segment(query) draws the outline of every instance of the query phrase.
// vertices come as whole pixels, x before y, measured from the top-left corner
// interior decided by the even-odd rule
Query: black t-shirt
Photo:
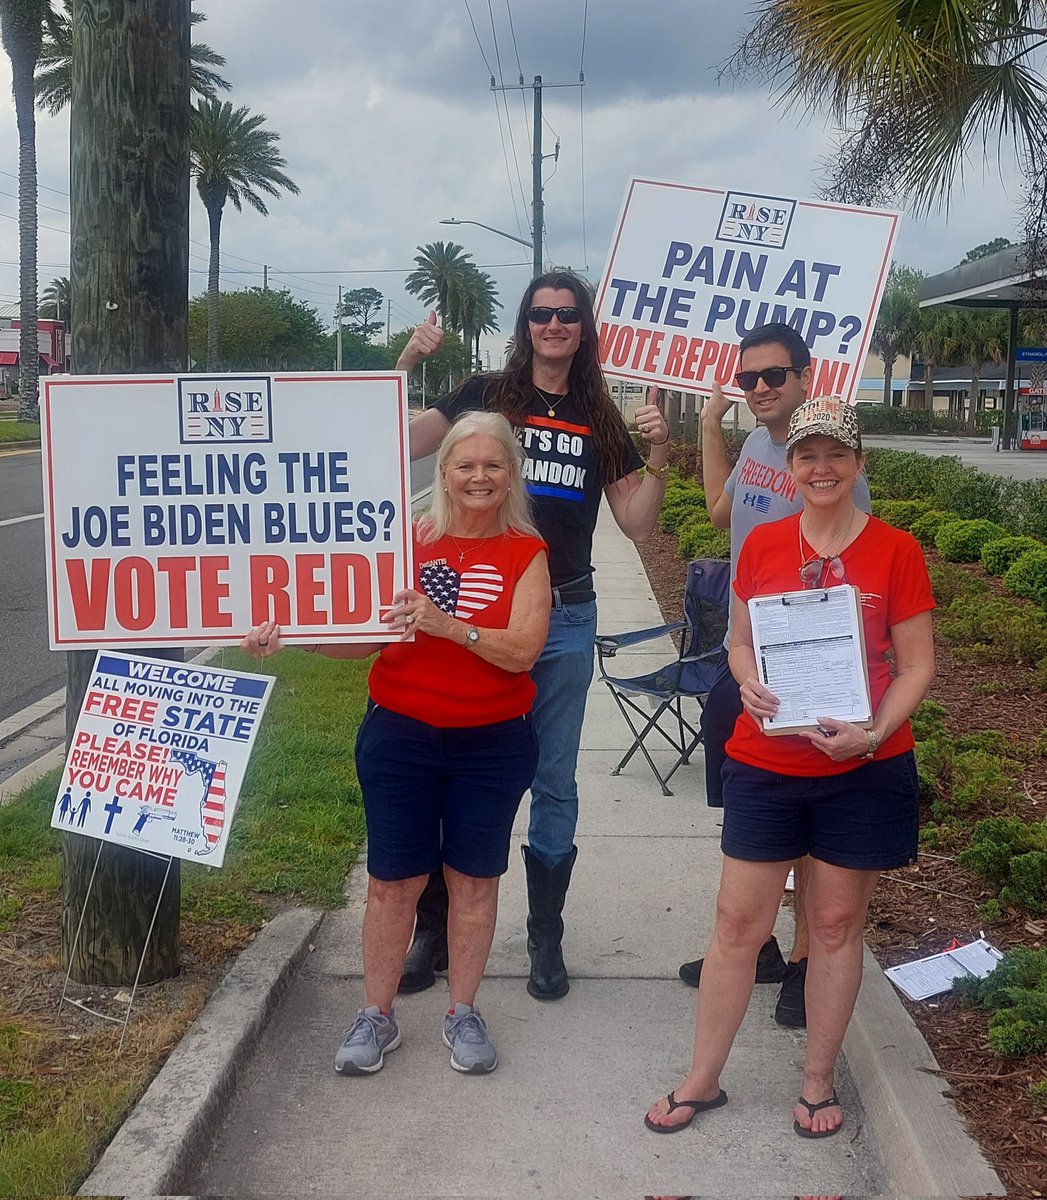
[[[536,527],[549,548],[549,565],[552,587],[562,587],[570,600],[578,601],[592,597],[591,541],[604,488],[616,480],[606,478],[595,456],[591,428],[573,397],[551,398],[556,415],[549,417],[548,407],[536,392],[526,423],[516,431],[527,456],[524,472]],[[435,406],[451,422],[465,412],[484,408],[490,380],[476,376],[455,393],[441,398]],[[624,476],[644,466],[622,421],[621,434],[626,451]]]

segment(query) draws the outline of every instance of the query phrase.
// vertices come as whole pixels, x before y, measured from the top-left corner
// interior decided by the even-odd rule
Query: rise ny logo
[[[190,376],[178,378],[178,399],[181,443],[215,443],[271,442],[272,438],[271,418],[271,380],[265,376]]]
[[[787,199],[730,191],[726,196],[717,233],[717,239],[766,247],[783,248],[786,243],[796,207],[796,201]]]

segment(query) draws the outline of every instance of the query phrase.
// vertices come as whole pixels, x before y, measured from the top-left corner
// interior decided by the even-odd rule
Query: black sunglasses
[[[802,373],[804,368],[775,366],[758,371],[740,371],[735,376],[735,383],[745,391],[753,391],[761,378],[770,388],[778,388],[784,384],[788,372],[794,372],[798,375]]]
[[[534,306],[527,310],[528,322],[539,325],[546,325],[550,323],[555,315],[561,324],[568,325],[579,323],[582,319],[582,313],[579,307],[573,306],[567,306],[555,308],[546,306]]]

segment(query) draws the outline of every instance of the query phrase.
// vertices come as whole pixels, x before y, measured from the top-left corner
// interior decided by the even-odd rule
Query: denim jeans
[[[553,606],[546,646],[531,672],[537,691],[532,713],[538,740],[538,765],[532,787],[528,840],[531,850],[547,867],[554,868],[569,855],[573,846],[578,814],[578,795],[575,773],[588,689],[593,676],[596,627],[596,601]]]

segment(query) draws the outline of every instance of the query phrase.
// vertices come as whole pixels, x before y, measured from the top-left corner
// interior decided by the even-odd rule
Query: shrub
[[[1003,576],[1012,564],[1027,551],[1043,548],[1043,543],[1034,538],[1026,536],[1009,536],[987,542],[982,549],[980,558],[981,564],[988,573],[994,576]]]
[[[1003,903],[1034,913],[1041,913],[1047,900],[1047,821],[1028,824],[1013,816],[994,816],[978,822],[972,832],[970,845],[956,857],[961,865],[976,872],[997,890]]]
[[[933,545],[936,533],[940,526],[946,522],[959,519],[958,515],[950,510],[932,508],[914,519],[909,527],[911,532],[924,546]]]
[[[715,528],[707,521],[694,521],[681,528],[679,540],[679,553],[684,559],[707,558],[729,559],[731,550],[730,531]]]
[[[1003,522],[1010,514],[1004,495],[1011,482],[999,476],[989,475],[963,463],[956,457],[944,456],[931,460],[929,478],[915,497],[933,501],[935,507],[950,507],[966,519],[987,519],[994,522]]]
[[[705,493],[695,484],[676,483],[668,486],[659,517],[660,527],[667,532],[676,532],[693,517],[699,514],[705,515]]]
[[[978,561],[983,546],[989,541],[1005,537],[1007,531],[992,521],[983,519],[961,520],[941,524],[935,536],[935,546],[944,559],[951,562],[973,562]]]
[[[964,977],[954,981],[954,992],[965,1002],[993,1012],[989,1025],[988,1041],[991,1047],[999,1053],[1014,1057],[1047,1050],[1047,950],[1017,947],[1006,953],[993,971],[983,979]]]
[[[995,755],[980,749],[975,749],[955,754],[952,766],[953,779],[952,796],[952,806],[956,811],[963,812],[979,806],[998,812],[1006,809],[1013,800],[1014,789],[1013,780]]]
[[[945,726],[944,719],[947,714],[946,708],[934,700],[924,699],[917,707],[910,720],[915,741],[921,741],[945,732]]]
[[[939,621],[939,633],[953,645],[954,652],[958,657],[973,658],[985,662],[1035,663],[1047,654],[1047,614],[1015,604],[1002,597],[961,595],[949,604]]]
[[[947,607],[960,597],[980,595],[988,590],[985,581],[955,565],[947,563],[933,563],[928,565],[928,570],[934,597],[939,607]]]
[[[931,505],[925,501],[888,499],[874,501],[872,506],[874,515],[887,524],[902,529],[910,529],[913,521],[918,517],[931,510]]]
[[[1047,607],[1047,547],[1039,549],[1027,551],[1010,566],[1003,577],[1004,586],[1016,594],[1035,601],[1042,606]]]

